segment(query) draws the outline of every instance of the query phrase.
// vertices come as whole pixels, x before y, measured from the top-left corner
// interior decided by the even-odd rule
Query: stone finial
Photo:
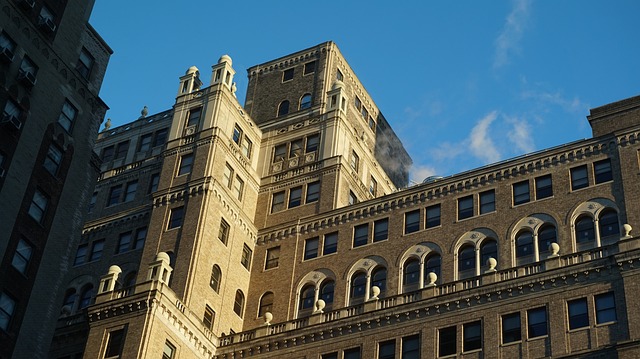
[[[491,257],[489,257],[486,262],[487,268],[488,266],[487,272],[494,272],[496,271],[497,261],[495,258]]]
[[[233,82],[231,87],[231,91],[234,96],[235,98],[236,96],[237,87],[236,83],[237,82]]]
[[[373,286],[371,287],[372,297],[371,296],[370,300],[375,300],[379,299],[378,297],[381,291],[379,287],[377,286]]]
[[[223,55],[219,58],[218,63],[219,64],[226,62],[230,65],[228,66],[232,66],[232,60],[230,56],[226,54],[224,55]]]
[[[632,230],[632,226],[628,224],[624,224],[623,227],[624,233],[624,237],[631,237],[630,233]]]
[[[111,120],[109,117],[105,123],[103,131],[108,131],[110,129],[111,125]]]
[[[436,273],[434,272],[430,272],[427,274],[428,280],[428,284],[425,286],[429,287],[437,285],[434,283],[437,281],[438,277]]]
[[[148,114],[148,107],[145,105],[141,111],[141,116],[138,118],[141,119],[145,118]]]
[[[554,242],[549,245],[549,252],[552,253],[548,256],[551,257],[555,257],[559,256],[560,246],[556,243]]]
[[[107,274],[114,274],[118,275],[123,272],[122,271],[120,267],[116,265],[113,265],[109,267]]]
[[[267,326],[270,325],[273,318],[273,316],[271,312],[265,312],[263,316],[263,318],[265,322],[264,324]]]
[[[325,308],[326,304],[326,302],[322,299],[318,299],[315,304],[315,309],[314,314],[317,313],[323,313],[323,309]]]

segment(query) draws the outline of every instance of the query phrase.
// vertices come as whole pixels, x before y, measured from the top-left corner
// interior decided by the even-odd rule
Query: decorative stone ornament
[[[264,324],[268,326],[269,325],[270,325],[273,318],[273,316],[271,312],[265,312],[263,316],[263,318],[265,322]]]
[[[551,257],[557,257],[559,256],[560,246],[556,243],[551,243],[549,246],[549,251],[552,253],[548,256]]]
[[[426,286],[427,287],[431,287],[436,285],[435,282],[436,282],[438,278],[437,274],[433,272],[429,272],[427,275],[428,283]]]
[[[378,296],[379,295],[381,291],[379,287],[377,286],[373,286],[371,287],[372,297],[371,296],[370,300],[377,300],[379,299]]]
[[[489,257],[486,262],[486,264],[488,267],[487,271],[485,272],[494,272],[496,271],[497,261],[495,258],[491,257]]]
[[[314,314],[319,313],[323,313],[323,309],[325,308],[326,304],[324,300],[322,299],[320,299],[316,301],[315,305],[315,309]]]

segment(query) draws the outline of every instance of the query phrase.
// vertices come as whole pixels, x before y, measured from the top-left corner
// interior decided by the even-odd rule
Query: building
[[[101,132],[95,148],[104,162],[60,305],[62,312],[51,349],[51,357],[278,358],[389,358],[638,357],[640,328],[638,304],[640,244],[632,230],[640,224],[639,168],[640,96],[591,110],[592,137],[407,188],[407,172],[412,160],[334,43],[327,42],[248,69],[249,83],[244,107],[236,101],[232,59],[225,55],[212,68],[209,86],[204,87],[198,69],[192,67],[180,78],[174,108],[148,117],[145,110],[135,122]]]
[[[67,259],[74,254],[84,221],[85,209],[99,173],[99,160],[93,151],[95,137],[107,108],[98,95],[112,50],[87,22],[95,1],[1,0],[0,8],[0,106],[3,110],[0,122],[0,264],[0,358],[45,357],[60,309],[58,294],[66,285],[63,274],[68,270]]]

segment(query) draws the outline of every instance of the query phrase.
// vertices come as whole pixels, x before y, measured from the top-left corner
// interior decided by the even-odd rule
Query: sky
[[[238,99],[243,104],[247,83],[246,68],[331,40],[335,42],[412,157],[411,183],[419,183],[430,175],[447,176],[572,141],[592,137],[587,118],[590,109],[640,94],[640,20],[640,1],[632,0],[550,0],[364,1],[330,0],[319,2],[220,1],[118,0],[98,0],[89,20],[114,51],[99,95],[111,109],[107,113],[114,127],[137,119],[143,106],[148,106],[150,115],[171,108],[178,90],[179,78],[191,66],[196,65],[206,86],[212,67],[224,53],[232,56]]]

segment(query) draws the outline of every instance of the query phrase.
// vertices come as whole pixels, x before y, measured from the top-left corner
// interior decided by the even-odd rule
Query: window
[[[482,326],[481,321],[474,321],[476,322],[467,323],[463,325],[463,352],[474,350],[482,349]]]
[[[102,150],[101,160],[102,158],[103,163],[106,162],[113,160],[114,152],[114,145],[106,147]]]
[[[318,148],[320,135],[318,134],[313,134],[315,135],[311,135],[306,138],[306,142],[305,153],[315,152]]]
[[[178,172],[178,176],[179,176],[191,173],[193,162],[193,153],[192,153],[181,156],[180,164]]]
[[[363,106],[361,110],[361,114],[364,119],[367,120],[369,116],[368,110]]]
[[[529,185],[528,181],[521,181],[523,182],[513,183],[513,205],[517,205],[530,202]]]
[[[333,352],[331,353],[322,354],[321,356],[321,359],[338,359],[338,353],[336,352]]]
[[[521,339],[521,334],[520,313],[515,313],[502,316],[502,343],[505,344],[522,340]]]
[[[188,114],[187,122],[186,127],[196,126],[199,124],[202,110],[201,106],[197,108],[191,109]]]
[[[265,269],[277,268],[279,265],[280,246],[279,246],[267,249],[266,256],[265,265]],[[317,247],[316,250],[317,252]]]
[[[135,239],[133,249],[139,249],[143,248],[147,233],[147,227],[142,227],[137,230]]]
[[[370,177],[369,192],[374,196],[375,196],[377,192],[377,181],[375,180],[373,176]]]
[[[294,75],[294,69],[292,68],[284,71],[283,72],[282,82],[288,81],[293,79]]]
[[[342,82],[344,77],[342,72],[338,69],[337,68],[336,79]]]
[[[224,180],[224,184],[229,188],[231,188],[233,181],[233,175],[234,171],[233,170],[228,163],[227,163],[224,169],[223,176]]]
[[[104,247],[104,243],[105,243],[104,239],[100,239],[102,240],[97,240],[93,242],[92,249],[89,257],[89,261],[94,261],[100,259],[102,255]]]
[[[326,255],[331,254],[337,252],[337,249],[338,233],[336,232],[332,233],[329,233],[324,236],[323,250],[323,255]]]
[[[51,144],[48,150],[47,155],[44,161],[43,165],[45,169],[54,176],[56,176],[61,163],[63,154],[59,147],[54,144]]]
[[[415,290],[419,289],[420,279],[420,262],[417,258],[413,258],[406,261],[404,265],[403,272],[403,292],[406,293]]]
[[[36,77],[38,70],[38,68],[33,62],[30,58],[25,55],[21,63],[19,70],[19,74],[18,78],[22,80],[27,86],[32,87],[36,82]]]
[[[138,181],[136,180],[127,183],[125,193],[124,202],[128,202],[134,200],[135,198],[135,194],[137,189]]]
[[[354,104],[356,108],[357,108],[359,112],[360,111],[362,106],[362,103],[358,96],[356,96],[354,100]]]
[[[243,317],[244,301],[244,295],[241,290],[237,290],[236,293],[234,303],[234,309],[233,309],[236,314],[242,318]]]
[[[358,348],[354,348],[346,350],[343,353],[343,359],[360,359],[361,357],[361,351],[359,347]]]
[[[351,277],[350,296],[350,305],[352,305],[360,303],[364,300],[366,287],[367,278],[366,277],[366,273],[362,272],[357,272]]]
[[[375,119],[374,121],[373,117],[369,116],[368,124],[371,130],[372,129],[375,133],[376,124]]]
[[[350,160],[350,165],[353,170],[357,172],[358,172],[359,162],[359,156],[354,152],[356,151],[352,151],[351,157]]]
[[[184,207],[180,206],[182,207],[177,207],[170,210],[170,213],[169,220],[167,228],[168,230],[181,227],[182,225],[184,214]]]
[[[382,342],[378,343],[378,359],[394,359],[395,357],[395,339],[391,339],[393,340],[389,340]]]
[[[128,251],[130,248],[132,237],[132,233],[130,230],[129,232],[121,233],[119,237],[118,245],[116,254],[117,253],[122,253]]]
[[[527,231],[523,231],[517,234],[515,242],[516,246],[516,255],[517,265],[520,265],[532,262],[534,259],[534,252],[533,233]]]
[[[229,235],[230,226],[225,219],[221,218],[219,230],[218,234],[218,238],[222,243],[226,245]]]
[[[162,145],[164,145],[166,141],[168,129],[164,128],[159,130],[155,132],[152,146],[154,147]]]
[[[614,294],[612,291],[607,293],[601,294],[594,296],[595,305],[596,311],[596,323],[599,324],[614,322],[617,320]]]
[[[298,139],[293,141],[292,141],[290,145],[289,158],[298,157],[302,156],[303,145],[303,141],[302,139]]]
[[[380,290],[380,296],[384,296],[383,295],[386,290],[387,269],[384,267],[378,267],[372,271],[371,278],[372,282],[371,283],[372,286],[377,286]]]
[[[210,287],[217,293],[219,293],[220,286],[222,277],[222,275],[220,267],[216,264],[214,264],[212,268],[211,276],[210,281]]]
[[[426,260],[424,266],[424,285],[428,284],[428,273],[435,273],[439,278],[441,274],[441,257],[438,253],[434,253],[429,255]]]
[[[303,187],[295,187],[290,189],[289,194],[289,199],[288,208],[293,208],[298,206],[301,204],[302,188]]]
[[[157,173],[153,174],[152,174],[150,178],[149,185],[148,193],[151,193],[156,192],[159,184],[160,175]]]
[[[22,111],[18,105],[18,104],[13,101],[9,99],[6,103],[3,112],[3,116],[2,120],[6,120],[8,119],[13,121],[17,121],[22,115]]]
[[[277,117],[280,117],[288,114],[289,110],[289,102],[288,100],[284,100],[279,104],[278,108]]]
[[[27,268],[33,252],[33,247],[23,239],[20,239],[16,248],[12,261],[12,266],[22,274],[26,274]]]
[[[118,159],[126,157],[129,145],[129,141],[124,141],[119,143],[118,143],[116,147],[115,155],[114,159]]]
[[[244,156],[248,158],[252,157],[251,156],[252,146],[252,142],[246,137],[248,136],[244,136],[241,143],[241,151]]]
[[[174,359],[175,351],[176,349],[174,345],[168,341],[165,341],[165,344],[163,350],[163,354],[162,359]]]
[[[311,101],[312,99],[310,94],[306,94],[301,97],[299,108],[301,110],[306,109],[311,107]]]
[[[581,166],[575,167],[570,169],[571,183],[571,190],[575,190],[583,188],[588,187],[589,184],[588,179],[587,168],[586,164]]]
[[[354,227],[353,238],[353,248],[358,247],[367,244],[368,236],[368,224],[363,224]]]
[[[307,315],[309,311],[313,308],[314,305],[315,289],[312,285],[308,284],[302,288],[300,294],[298,308],[299,311],[298,316],[302,316]]]
[[[4,292],[0,294],[0,328],[6,331],[9,327],[10,322],[15,310],[16,302],[15,300],[5,293]]]
[[[145,152],[149,150],[151,148],[152,138],[153,137],[151,133],[149,133],[141,136],[138,145],[138,152]]]
[[[349,193],[348,204],[351,205],[356,204],[358,201],[358,199],[354,192],[350,190]]]
[[[243,250],[241,259],[241,263],[245,268],[250,269],[251,260],[252,258],[252,251],[245,243],[243,246]]]
[[[287,148],[287,144],[281,144],[274,147],[274,152],[273,163],[277,162],[282,161],[286,158]]]
[[[538,308],[527,310],[528,334],[528,338],[533,338],[542,336],[546,336],[548,334],[547,323],[547,314],[546,307],[542,307]]]
[[[473,204],[473,195],[472,195],[464,197],[458,199],[458,220],[460,220],[472,217],[474,213]]]
[[[207,329],[212,330],[215,319],[215,314],[214,310],[207,305],[205,305],[205,309],[203,317],[203,323]]]
[[[120,358],[123,350],[124,341],[125,337],[125,328],[120,329],[109,332],[106,348],[105,354],[105,358],[113,357]]]
[[[309,62],[304,65],[304,70],[303,75],[305,75],[310,74],[315,72],[315,68],[316,62],[314,61],[310,62]]]
[[[457,350],[456,337],[456,326],[450,326],[452,327],[442,328],[438,330],[438,356],[442,357],[443,356],[451,355],[455,354]]]
[[[81,293],[79,305],[79,309],[83,309],[87,307],[92,304],[94,295],[95,291],[94,293],[93,285],[89,284],[84,287]]]
[[[4,32],[0,32],[0,52],[6,60],[11,61],[13,60],[14,55],[17,44]]]
[[[75,257],[74,262],[74,266],[79,265],[85,263],[86,254],[87,254],[88,245],[86,244],[82,244],[78,246]]]
[[[594,163],[594,167],[595,183],[597,184],[613,180],[611,165],[610,159],[607,159],[595,162]]]
[[[258,317],[263,317],[265,313],[270,312],[272,312],[273,308],[274,298],[274,294],[271,292],[266,292],[262,297],[260,300],[258,313]]]
[[[590,248],[594,244],[595,240],[595,232],[593,219],[587,215],[583,215],[577,219],[575,225],[576,239],[578,250],[582,250]]]
[[[541,260],[547,258],[542,254],[548,254],[551,243],[557,243],[556,228],[552,225],[544,225],[538,232],[538,248]]]
[[[233,192],[235,196],[238,200],[242,200],[244,181],[238,176],[236,176],[233,188]]]
[[[28,212],[31,217],[39,223],[43,223],[45,213],[47,208],[49,199],[44,193],[37,189],[34,193]]]
[[[411,233],[416,232],[420,229],[420,210],[416,210],[405,213],[405,229],[404,233],[407,234]]]
[[[539,177],[535,178],[536,198],[538,200],[545,198],[551,197],[553,196],[552,175],[546,175]]]
[[[233,141],[238,145],[240,145],[241,140],[243,136],[243,132],[241,128],[236,124],[234,127],[234,129],[232,137]]]
[[[436,227],[441,225],[441,206],[442,205],[438,204],[437,205],[433,205],[428,207],[426,207],[426,228],[431,228]]]
[[[43,5],[41,9],[40,8],[39,19],[39,25],[45,29],[52,32],[56,30],[56,26],[54,22],[54,16],[52,12],[47,6]]]
[[[483,267],[486,265],[489,258],[493,258],[497,260],[497,241],[490,239],[485,239],[482,243],[480,247],[480,263]]]
[[[618,220],[618,216],[614,209],[607,209],[600,212],[598,224],[600,237],[603,238],[614,235],[617,236],[620,234],[620,228]]]
[[[107,203],[107,207],[115,204],[119,203],[121,194],[122,192],[122,185],[117,185],[110,188],[109,197]]]
[[[310,203],[318,201],[319,197],[320,186],[320,182],[316,180],[316,182],[309,183],[307,186],[306,201],[305,203]]]
[[[284,209],[284,203],[285,193],[286,192],[282,191],[273,194],[271,212],[274,213],[280,211]]]
[[[474,276],[476,273],[475,269],[476,265],[475,249],[472,245],[467,244],[459,248],[458,255],[458,279],[462,279]]]
[[[76,68],[81,75],[86,79],[88,79],[90,75],[94,62],[93,56],[83,47],[78,58],[78,63],[76,64]]]
[[[317,237],[313,237],[315,238],[310,238],[305,240],[304,256],[304,260],[315,258],[318,256],[318,252],[319,238]]]
[[[385,219],[376,220],[374,223],[374,231],[373,242],[383,241],[388,239],[388,218],[383,218]]]
[[[420,359],[420,339],[418,334],[407,336],[402,338],[402,342],[401,359]]]
[[[320,299],[324,300],[326,305],[325,309],[329,311],[333,302],[335,283],[333,280],[326,280],[321,284],[320,289],[320,294],[319,292]]]
[[[567,302],[568,317],[569,325],[570,330],[581,328],[589,326],[589,320],[587,298],[581,298],[573,300]]]
[[[480,214],[483,214],[493,212],[496,210],[495,203],[495,190],[490,190],[488,191],[482,192],[479,194],[480,206],[479,210]]]

